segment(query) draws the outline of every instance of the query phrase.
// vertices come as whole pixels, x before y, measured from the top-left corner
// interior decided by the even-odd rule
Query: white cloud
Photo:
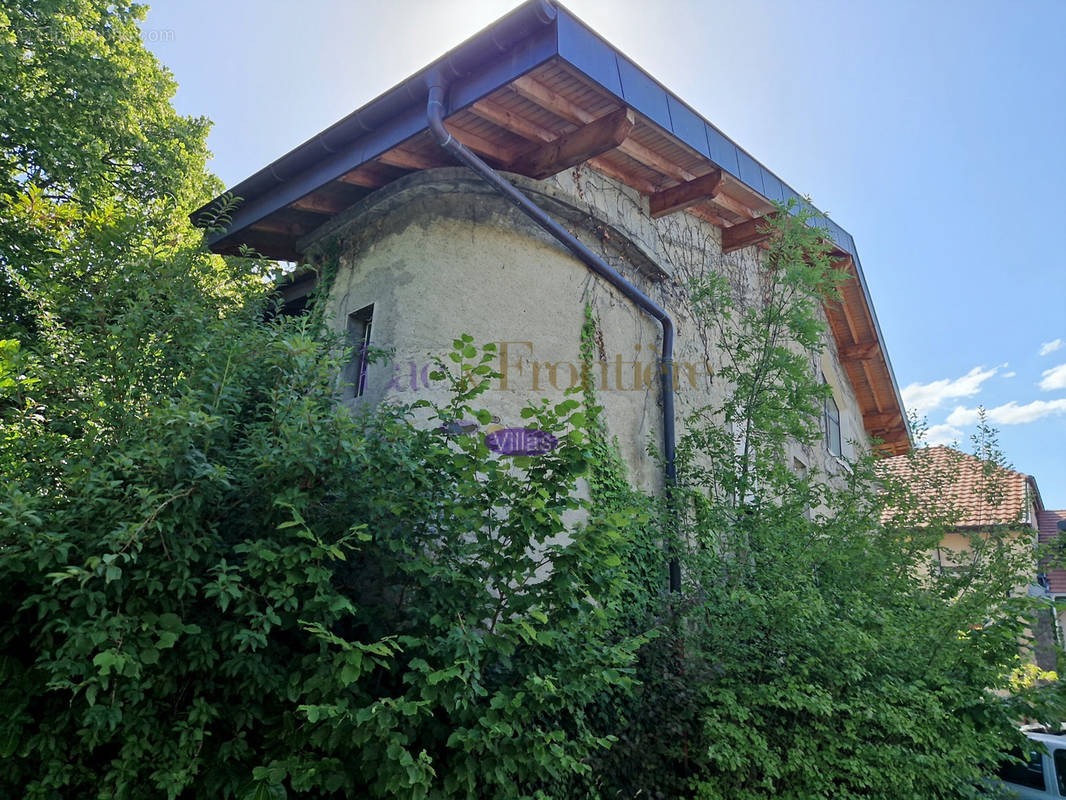
[[[989,422],[1002,425],[1023,424],[1033,422],[1051,415],[1066,414],[1066,398],[1049,401],[1037,400],[1024,405],[1019,405],[1014,401],[986,410],[986,417]],[[976,423],[979,418],[977,409],[957,406],[945,420],[949,426],[964,426]]]
[[[1001,367],[995,367],[988,369],[980,366],[972,369],[965,375],[954,379],[943,379],[924,384],[913,383],[904,388],[901,393],[904,404],[909,411],[915,412],[920,416],[924,416],[930,411],[938,407],[947,399],[973,396],[980,391],[981,384],[995,375]]]
[[[1049,391],[1057,389],[1066,389],[1066,364],[1062,364],[1047,370],[1042,373],[1042,379],[1039,383],[1039,386],[1042,390]]]
[[[1045,356],[1062,348],[1066,343],[1060,338],[1056,339],[1042,344],[1039,351],[1039,356]]]
[[[941,424],[930,426],[925,432],[924,443],[931,446],[940,445],[951,445],[961,440],[963,436],[963,431],[949,424]]]
[[[1001,375],[1002,378],[1007,379],[1015,377],[1017,373],[1013,371],[1011,371]]]

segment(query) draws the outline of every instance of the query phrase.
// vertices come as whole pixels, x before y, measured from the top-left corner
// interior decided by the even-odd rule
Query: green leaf
[[[121,665],[123,660],[121,656],[112,651],[108,650],[97,654],[93,659],[92,664],[98,668],[101,675],[109,675],[116,665]]]
[[[0,734],[0,758],[7,759],[14,755],[18,748],[20,737],[19,733],[14,731],[7,731]]]
[[[159,616],[158,624],[161,629],[167,631],[180,631],[182,627],[181,619],[177,614],[169,613],[164,613]]]

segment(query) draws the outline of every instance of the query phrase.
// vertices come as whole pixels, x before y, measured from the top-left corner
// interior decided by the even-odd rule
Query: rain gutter
[[[593,273],[606,281],[645,313],[660,323],[663,337],[660,360],[664,475],[668,500],[676,483],[676,445],[673,351],[674,347],[674,322],[666,311],[611,267],[513,185],[452,136],[444,125],[444,80],[436,70],[427,75],[428,94],[426,114],[430,131],[443,149],[474,172],[568,250]],[[676,556],[672,556],[669,565],[669,585],[671,592],[679,592],[681,587],[680,565]]]

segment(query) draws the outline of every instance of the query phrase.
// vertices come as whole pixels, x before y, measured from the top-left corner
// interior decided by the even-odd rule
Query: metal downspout
[[[675,422],[673,370],[674,324],[667,312],[606,263],[516,188],[450,134],[444,125],[443,86],[441,80],[430,78],[427,108],[428,125],[441,147],[471,169],[577,257],[589,269],[612,285],[648,315],[659,321],[663,336],[660,369],[662,404],[663,447],[665,463],[665,480],[668,496],[676,483],[675,444]],[[681,587],[680,563],[674,554],[669,563],[669,584],[671,592],[679,592]]]

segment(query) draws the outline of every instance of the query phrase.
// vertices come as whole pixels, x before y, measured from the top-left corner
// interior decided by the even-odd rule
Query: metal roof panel
[[[623,96],[623,91],[614,49],[571,15],[564,13],[557,16],[558,51],[575,67],[609,91],[619,97]]]
[[[672,95],[667,96],[672,126],[672,131],[676,137],[706,157],[710,157],[710,150],[705,132],[706,124],[699,116],[685,104]]]

